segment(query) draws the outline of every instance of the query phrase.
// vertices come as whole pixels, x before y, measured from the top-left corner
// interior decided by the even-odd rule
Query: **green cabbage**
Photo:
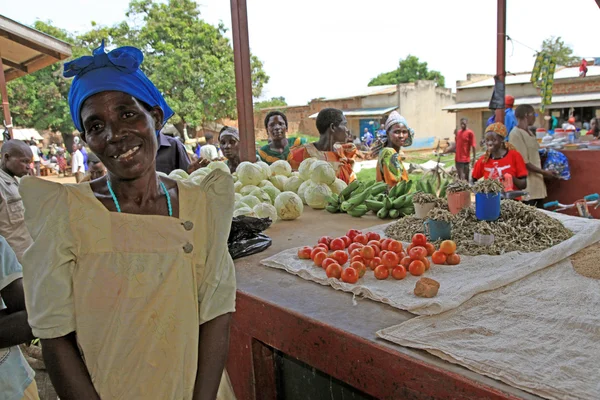
[[[256,217],[256,215],[251,207],[242,207],[235,210],[234,211],[233,216],[235,217],[243,215],[245,216]]]
[[[272,202],[271,198],[266,192],[261,189],[254,189],[250,194],[250,196],[253,196],[257,198],[261,203],[265,203],[272,204]]]
[[[243,196],[249,195],[250,193],[256,189],[259,189],[258,186],[250,185],[242,187],[239,192]]]
[[[277,221],[278,217],[277,211],[273,205],[265,203],[261,203],[253,208],[254,213],[255,213],[258,218],[270,218],[273,224]]]
[[[272,182],[275,187],[282,191],[283,191],[284,186],[288,178],[284,176],[280,175],[276,175],[278,176],[274,176],[270,177],[270,181]]]
[[[307,180],[302,183],[299,188],[297,193],[301,199],[303,203],[303,204],[307,204],[306,201],[305,196],[305,192],[311,188],[311,187],[316,184],[310,180]]]
[[[320,183],[324,184],[328,186],[334,183],[336,178],[336,174],[334,169],[331,164],[325,161],[317,161],[312,164],[310,171],[311,180],[316,183]]]
[[[310,187],[310,190],[306,191],[305,194],[306,203],[313,209],[324,209],[328,205],[327,196],[331,196],[332,193],[330,188],[326,184],[318,183]]]
[[[252,208],[261,203],[261,201],[256,197],[252,195],[246,195],[248,196],[243,196],[240,202],[245,203],[248,207]]]
[[[315,158],[309,158],[304,160],[303,160],[300,165],[298,170],[300,178],[304,181],[308,181],[310,178],[310,171],[311,167],[314,162],[319,161]]]
[[[236,170],[238,177],[239,181],[241,181],[244,186],[251,185],[258,185],[264,178],[264,172],[260,166],[249,162],[243,161],[245,162],[240,163]]]
[[[274,186],[270,185],[272,186],[266,186],[262,188],[263,192],[267,193],[271,199],[271,204],[273,204],[276,198],[281,192],[281,191]]]
[[[299,188],[303,182],[302,178],[297,177],[293,176],[287,180],[283,187],[284,191],[291,191],[295,193],[297,193]]]
[[[339,195],[341,191],[347,187],[347,185],[343,180],[336,178],[335,182],[331,185],[330,186],[330,190],[331,188],[332,192]]]
[[[302,201],[298,195],[292,192],[283,192],[278,195],[275,201],[274,205],[277,211],[279,218],[283,220],[293,220],[301,216],[303,210],[303,206]]]
[[[283,160],[279,160],[270,165],[270,169],[273,176],[280,175],[287,177],[291,176],[292,170],[290,165],[287,161]]]
[[[263,180],[267,180],[271,175],[272,177],[272,172],[269,165],[266,163],[262,161],[257,161],[255,164],[260,167],[263,173],[262,181]]]

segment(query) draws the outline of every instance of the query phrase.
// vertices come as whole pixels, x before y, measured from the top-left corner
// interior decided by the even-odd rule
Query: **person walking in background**
[[[476,144],[475,135],[473,131],[467,128],[468,119],[463,117],[460,121],[460,130],[457,131],[455,145],[455,165],[457,170],[458,176],[460,180],[469,181],[471,163],[474,163],[476,159]],[[472,159],[470,158],[472,153]]]
[[[41,153],[34,139],[32,138],[29,144],[33,157],[34,169],[35,176],[40,176],[40,168],[41,162],[40,153]]]
[[[587,61],[586,59],[582,59],[579,69],[579,77],[581,77],[585,78],[587,74],[588,70],[587,65]]]
[[[22,141],[13,139],[4,143],[0,151],[1,156],[0,165],[0,235],[4,237],[11,247],[20,262],[24,252],[32,243],[31,237],[26,227],[24,219],[24,207],[22,199],[19,193],[20,178],[29,175],[32,156],[32,152],[28,144]]]
[[[541,208],[547,193],[544,178],[553,179],[557,177],[557,173],[552,171],[542,169],[542,166],[539,151],[540,147],[535,134],[529,131],[529,127],[535,123],[535,109],[530,105],[521,105],[517,107],[515,114],[518,120],[518,125],[514,128],[510,136],[509,142],[522,156],[528,172],[526,189],[529,195],[529,200],[524,203]]]
[[[83,155],[79,149],[79,144],[74,143],[72,147],[73,152],[72,155],[72,160],[71,165],[72,169],[72,173],[75,177],[77,183],[80,183],[83,178],[85,174],[85,171]]]
[[[366,146],[369,147],[370,147],[373,141],[373,136],[368,129],[369,128],[365,128],[364,131],[363,137],[362,139]]]
[[[204,159],[208,161],[214,161],[220,158],[216,147],[213,143],[214,137],[212,133],[205,133],[206,144],[200,148],[200,158]]]
[[[88,170],[88,154],[83,143],[79,143],[78,147],[81,152],[83,157],[84,171],[86,174]]]

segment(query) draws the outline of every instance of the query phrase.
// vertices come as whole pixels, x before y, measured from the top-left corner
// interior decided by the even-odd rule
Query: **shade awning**
[[[36,129],[17,129],[13,128],[13,139],[16,139],[24,141],[28,141],[32,139],[39,141],[43,140],[43,138]]]
[[[48,35],[26,26],[0,15],[0,56],[2,60],[6,82],[34,72],[58,61],[63,60],[71,56],[71,45]]]
[[[578,107],[600,106],[600,93],[581,93],[577,94],[554,95],[552,99],[552,104],[545,107],[550,109],[555,108]],[[480,109],[485,110],[489,110],[489,100],[483,101],[458,103],[444,107],[443,110],[447,111],[474,110]],[[529,97],[515,98],[515,106],[523,104],[527,104],[535,106],[541,104],[541,97],[537,96]]]
[[[347,117],[379,117],[397,109],[398,109],[398,106],[391,106],[393,107],[373,108],[366,108],[354,109],[342,110],[343,114]],[[311,115],[308,117],[315,120],[318,114],[319,113],[315,113]]]

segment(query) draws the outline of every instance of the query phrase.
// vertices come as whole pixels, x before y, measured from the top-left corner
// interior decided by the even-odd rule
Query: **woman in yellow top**
[[[408,182],[409,178],[408,173],[404,167],[401,158],[399,154],[402,147],[407,147],[412,145],[412,140],[414,136],[414,131],[410,128],[406,119],[397,112],[393,111],[388,118],[385,124],[385,128],[387,133],[387,144],[380,152],[376,169],[376,178],[378,182],[385,181],[389,187],[393,187],[399,182],[403,180]]]
[[[354,144],[348,141],[351,139],[350,132],[347,126],[347,121],[341,110],[330,108],[325,108],[319,112],[316,121],[316,125],[320,135],[319,142],[302,145],[291,150],[288,160],[293,170],[297,170],[301,162],[308,158],[316,158],[320,160],[328,161],[336,171],[336,177],[347,183],[354,181],[357,177],[353,171],[354,159],[361,154]]]
[[[102,45],[91,57],[84,57],[65,64],[65,77],[75,76],[69,95],[72,119],[89,147],[105,165],[109,174],[92,182],[76,185],[62,185],[33,178],[23,180],[20,190],[25,201],[26,219],[34,244],[26,251],[23,262],[25,294],[30,324],[35,335],[41,339],[46,367],[61,400],[115,400],[129,399],[184,400],[209,399],[234,397],[222,377],[228,349],[230,318],[235,306],[235,274],[227,243],[233,210],[233,182],[230,175],[221,171],[213,171],[198,185],[158,176],[156,172],[157,133],[173,113],[156,88],[138,68],[144,57],[138,49],[126,46],[106,54]]]
[[[266,116],[264,122],[269,139],[269,143],[259,149],[258,154],[260,159],[270,165],[279,160],[283,160],[288,161],[290,157],[290,149],[307,143],[306,138],[294,137],[287,138],[288,126],[287,116],[279,111],[271,111]]]

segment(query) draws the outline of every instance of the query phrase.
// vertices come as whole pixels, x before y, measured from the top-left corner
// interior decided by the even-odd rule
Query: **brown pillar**
[[[7,91],[6,82],[2,60],[0,56],[0,93],[2,100],[2,105],[5,124],[8,129],[11,139],[13,138],[12,120],[11,118]]]
[[[247,9],[246,0],[231,0],[232,29],[236,85],[236,89],[238,120],[240,136],[240,157],[242,161],[248,161],[252,162],[256,161],[256,149],[255,142],[252,88],[248,28]]]
[[[505,83],[506,72],[505,69],[506,43],[506,0],[498,0],[497,31],[497,70],[496,74],[501,82]],[[504,123],[505,119],[505,107],[495,110],[495,121]]]

